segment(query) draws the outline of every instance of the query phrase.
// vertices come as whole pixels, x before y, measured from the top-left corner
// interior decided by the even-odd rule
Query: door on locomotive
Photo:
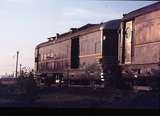
[[[74,69],[79,68],[80,61],[79,58],[79,37],[75,37],[77,38],[72,38],[71,43],[71,68]]]
[[[132,35],[133,29],[133,21],[129,21],[125,23],[124,31],[125,29],[124,43],[123,48],[124,46],[124,54],[123,52],[124,56],[124,60],[123,58],[124,64],[131,64],[131,60],[132,46],[132,39],[133,33]]]

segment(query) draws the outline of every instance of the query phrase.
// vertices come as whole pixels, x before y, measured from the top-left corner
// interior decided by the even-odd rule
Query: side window
[[[42,61],[41,54],[39,54],[37,61],[38,59],[38,61]]]
[[[82,55],[85,55],[85,42],[83,40],[82,47]]]
[[[44,60],[46,60],[46,54],[44,54]]]
[[[85,55],[85,42],[83,40],[81,43],[80,53],[81,55]]]
[[[99,41],[95,43],[95,52],[96,54],[101,52],[101,42]]]
[[[45,60],[44,59],[44,55],[42,53],[41,55],[41,61]]]
[[[69,46],[68,44],[66,48],[67,52],[66,56],[68,59],[69,55]]]

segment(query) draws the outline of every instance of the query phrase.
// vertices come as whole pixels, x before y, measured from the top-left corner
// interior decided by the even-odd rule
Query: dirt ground
[[[16,108],[18,107],[49,108],[99,108],[120,109],[160,109],[160,100],[159,102],[160,92],[158,91],[140,91],[122,90],[110,88],[102,89],[81,88],[57,88],[54,87],[50,88],[38,88],[36,92],[32,93],[18,94],[18,92],[12,92],[14,91],[7,88],[1,88],[0,91],[0,107],[12,107]]]

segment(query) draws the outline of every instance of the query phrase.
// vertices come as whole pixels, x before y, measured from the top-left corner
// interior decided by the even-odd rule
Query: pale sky
[[[123,14],[137,9],[150,4],[154,3],[156,1],[116,1],[94,0],[38,0],[0,0],[0,55],[1,53],[0,62],[0,75],[2,74],[15,72],[16,58],[16,51],[20,51],[19,63],[20,63],[24,66],[31,67],[29,68],[34,68],[34,52],[36,45],[47,40],[48,37],[53,36],[57,33],[61,33],[69,31],[70,28],[75,27],[79,27],[84,25],[88,23],[98,23],[107,21],[112,19],[121,18]]]

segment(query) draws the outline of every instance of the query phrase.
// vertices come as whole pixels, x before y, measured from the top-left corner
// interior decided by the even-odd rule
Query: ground
[[[159,97],[160,93],[159,91],[139,91],[123,90],[110,88],[102,89],[81,88],[77,87],[78,88],[57,88],[53,87],[47,88],[48,87],[42,88],[38,88],[37,87],[36,92],[30,94],[24,93],[25,94],[21,93],[18,94],[18,90],[13,92],[13,88],[11,89],[12,88],[1,87],[0,90],[0,107],[22,107],[43,108],[96,108],[127,109],[159,109],[160,107]]]

